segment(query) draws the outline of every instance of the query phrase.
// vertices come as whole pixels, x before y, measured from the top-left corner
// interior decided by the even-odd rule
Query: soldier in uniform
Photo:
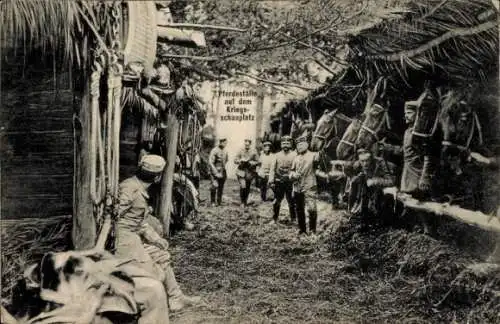
[[[148,190],[152,184],[160,182],[162,173],[166,163],[162,157],[157,155],[146,155],[140,162],[136,175],[121,182],[119,188],[119,201],[116,242],[116,248],[115,255],[120,258],[131,258],[138,262],[146,270],[155,274],[159,280],[163,282],[167,293],[170,310],[174,311],[182,309],[186,305],[195,304],[200,301],[200,297],[189,297],[183,294],[177,282],[170,264],[170,255],[167,250],[169,245],[167,241],[160,235],[147,220],[150,215],[150,211]]]
[[[351,177],[351,187],[348,199],[348,209],[352,214],[365,217],[375,217],[379,215],[382,208],[383,194],[382,189],[386,187],[390,187],[395,185],[395,179],[392,164],[380,158],[374,157],[371,152],[365,149],[360,149],[357,151],[358,157],[358,161],[333,161],[333,164],[342,166],[344,173],[340,173],[337,171],[332,171],[329,175],[337,181],[346,177]]]
[[[417,199],[429,199],[433,194],[435,188],[436,160],[437,156],[433,157],[433,145],[429,141],[423,142],[418,142],[414,141],[413,131],[415,126],[418,102],[414,101],[406,101],[404,108],[404,116],[407,127],[404,134],[402,146],[383,144],[382,149],[384,153],[388,153],[397,156],[403,156],[403,169],[401,177],[400,191],[411,195]],[[434,226],[431,226],[427,218],[424,214],[418,214],[424,229],[424,233],[429,234],[434,231]]]
[[[309,217],[309,229],[312,234],[316,234],[317,216],[317,192],[316,171],[320,160],[320,156],[319,152],[312,152],[307,149],[309,145],[306,136],[298,137],[296,147],[297,151],[297,155],[293,161],[291,169],[290,177],[293,181],[293,192],[295,205],[299,228],[299,235],[307,234],[306,219],[306,209]]]
[[[432,165],[433,159],[427,146],[425,145],[415,145],[412,140],[412,135],[416,117],[417,104],[411,100],[405,103],[404,111],[405,121],[408,126],[404,134],[403,145],[399,146],[386,144],[383,145],[383,151],[396,155],[402,155],[404,160],[403,170],[401,178],[400,191],[420,197],[429,197],[431,189],[431,182],[433,174]]]
[[[211,182],[211,187],[210,191],[211,201],[213,207],[216,203],[219,207],[221,205],[224,186],[227,177],[226,166],[228,159],[228,155],[225,148],[227,141],[224,137],[219,140],[219,145],[211,150],[209,157],[209,162]]]
[[[251,143],[252,143],[250,139],[246,139],[244,142],[244,146],[237,154],[234,161],[237,166],[236,174],[240,187],[240,198],[242,207],[246,207],[248,203],[249,193],[250,195],[251,184],[256,175],[256,168],[259,163],[259,157],[257,151],[251,147]]]
[[[295,223],[296,217],[295,208],[292,191],[292,183],[290,179],[290,171],[294,160],[297,154],[292,149],[292,140],[290,136],[283,136],[281,139],[281,151],[275,154],[275,156],[270,167],[268,184],[274,190],[273,213],[273,222],[277,224],[281,203],[285,196],[288,204],[291,221]]]
[[[270,169],[274,159],[274,154],[270,154],[271,144],[270,140],[263,142],[263,148],[262,153],[259,158],[259,163],[260,163],[258,171],[258,179],[261,196],[262,201],[265,202],[267,199],[267,193]]]

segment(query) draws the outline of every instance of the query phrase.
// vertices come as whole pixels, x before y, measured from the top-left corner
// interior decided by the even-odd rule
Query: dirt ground
[[[411,305],[405,304],[398,305],[398,300],[393,294],[384,300],[374,300],[373,288],[377,290],[377,296],[383,295],[384,289],[389,290],[381,279],[368,275],[354,274],[349,270],[350,264],[332,257],[328,240],[329,233],[321,232],[317,241],[297,241],[297,225],[279,223],[277,227],[267,224],[271,219],[271,202],[262,203],[255,190],[249,199],[255,203],[244,211],[238,204],[238,189],[236,181],[227,181],[222,207],[208,207],[208,183],[202,183],[201,193],[202,207],[196,222],[196,229],[190,232],[184,231],[174,236],[171,240],[174,269],[184,291],[188,294],[201,295],[205,302],[204,306],[189,308],[171,315],[173,324],[190,323],[349,323],[402,322],[413,323],[420,322],[413,313]],[[343,217],[343,212],[334,210],[325,202],[319,202],[319,227],[333,229]],[[284,221],[288,219],[288,208],[283,201],[280,219]],[[390,311],[384,310],[384,305],[390,305]]]

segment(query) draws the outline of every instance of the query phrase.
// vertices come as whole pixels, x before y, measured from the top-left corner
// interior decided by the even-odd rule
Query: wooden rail
[[[447,203],[441,203],[424,201],[420,201],[412,197],[408,194],[399,192],[394,186],[383,190],[385,195],[390,195],[402,203],[406,207],[434,214],[438,216],[447,216],[467,224],[479,227],[486,230],[500,232],[500,218],[496,215],[487,215],[479,211],[472,211],[455,205],[451,205]]]

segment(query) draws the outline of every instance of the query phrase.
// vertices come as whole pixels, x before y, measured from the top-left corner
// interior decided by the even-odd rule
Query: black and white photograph
[[[0,0],[0,271],[1,275],[0,324],[251,324],[334,323],[473,324],[500,323],[500,84],[499,80],[500,0]]]

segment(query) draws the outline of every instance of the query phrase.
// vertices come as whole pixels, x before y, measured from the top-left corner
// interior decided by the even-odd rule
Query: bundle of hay
[[[372,274],[385,280],[389,289],[389,294],[397,295],[402,303],[407,302],[412,304],[419,316],[424,316],[434,320],[447,320],[472,318],[480,322],[495,322],[499,320],[498,304],[500,296],[500,267],[496,265],[478,265],[477,247],[471,247],[466,250],[461,250],[454,244],[415,232],[388,227],[382,227],[367,229],[359,219],[352,218],[343,222],[331,237],[331,249],[335,258],[347,259],[350,268],[368,275]],[[482,248],[487,245],[483,242]],[[445,229],[450,230],[449,226]]]
[[[12,289],[21,277],[24,270],[27,266],[40,261],[43,255],[49,251],[58,252],[66,250],[70,247],[71,237],[71,216],[61,216],[42,219],[30,219],[2,220],[1,229],[1,238],[2,252],[1,256],[2,272],[2,288],[1,292],[2,304],[9,304]]]

